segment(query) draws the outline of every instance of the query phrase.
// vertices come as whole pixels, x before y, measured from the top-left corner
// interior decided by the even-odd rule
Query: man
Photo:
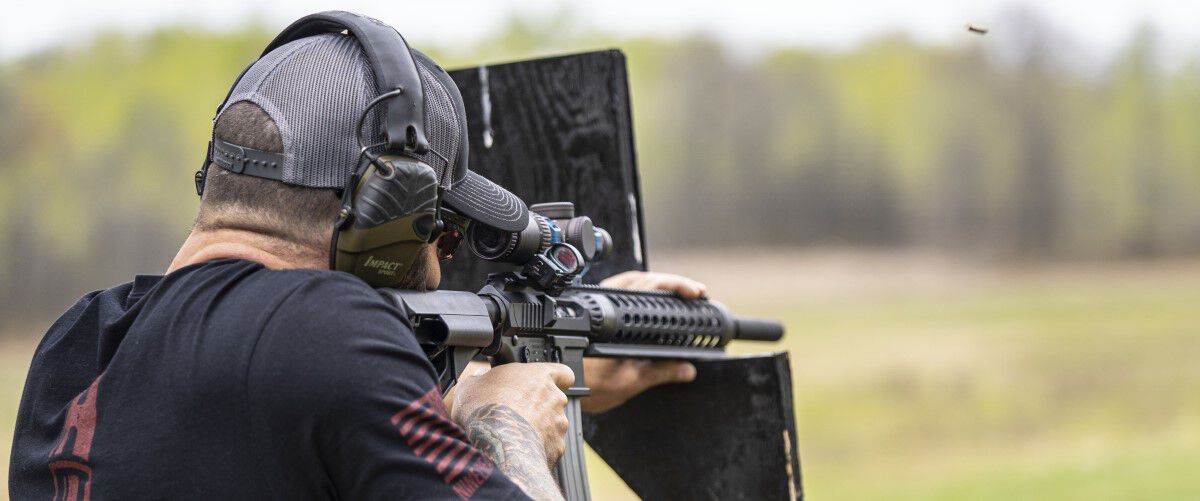
[[[344,185],[357,164],[353,127],[366,102],[378,94],[359,44],[347,34],[322,34],[287,43],[255,62],[238,84],[215,124],[214,137],[233,144],[288,156],[286,183],[237,173],[211,163],[196,223],[164,276],[139,276],[132,282],[84,296],[51,327],[33,358],[17,420],[9,492],[14,499],[224,499],[561,498],[550,469],[563,452],[565,389],[575,376],[559,364],[515,364],[467,369],[447,409],[432,370],[400,313],[357,277],[328,269],[332,224],[339,209],[337,188]],[[682,362],[588,360],[584,372],[594,394],[583,402],[585,411],[606,411],[652,385],[692,380],[696,369]],[[436,63],[414,52],[420,67],[433,152],[421,159],[442,172],[465,160],[457,152],[466,139],[457,90]],[[670,289],[690,298],[704,294],[703,286],[685,278],[628,272],[606,281],[609,286]],[[417,289],[436,287],[440,279],[436,245],[426,245],[398,286]],[[506,195],[502,188],[456,193],[457,209],[469,216],[473,206],[488,206],[488,193]]]

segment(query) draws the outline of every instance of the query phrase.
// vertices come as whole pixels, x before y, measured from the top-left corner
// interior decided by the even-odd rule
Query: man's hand
[[[599,358],[584,358],[585,381],[592,393],[581,400],[581,408],[588,412],[603,412],[618,406],[634,396],[650,388],[664,384],[690,382],[695,379],[696,369],[691,363],[683,361],[655,361],[631,359]],[[684,299],[694,299],[702,297],[708,292],[704,284],[681,276],[663,273],[631,271],[610,277],[599,284],[605,287],[650,290],[664,290],[674,292]]]
[[[563,499],[550,469],[563,454],[568,423],[564,413],[567,399],[563,391],[574,382],[574,375],[566,365],[547,363],[514,363],[493,368],[469,366],[455,386],[451,417],[465,429],[471,444],[490,458],[505,475],[519,485],[526,494],[535,499]]]
[[[565,415],[567,400],[564,390],[574,382],[574,375],[566,365],[552,363],[513,363],[491,368],[472,365],[469,372],[465,372],[456,385],[451,418],[466,428],[482,408],[498,406],[508,408],[510,413],[522,421],[537,434],[538,442],[545,454],[547,464],[555,464],[565,448],[565,433],[568,425]]]
[[[634,396],[650,388],[664,384],[691,382],[695,377],[697,369],[689,362],[667,360],[655,361],[637,359],[593,358],[584,358],[585,381],[592,393],[580,401],[581,410],[594,413],[603,412],[619,406]]]
[[[684,299],[693,299],[704,297],[707,293],[707,288],[703,283],[684,277],[672,274],[655,272],[628,271],[610,277],[600,282],[601,286],[605,287],[647,290],[661,290],[674,292]]]

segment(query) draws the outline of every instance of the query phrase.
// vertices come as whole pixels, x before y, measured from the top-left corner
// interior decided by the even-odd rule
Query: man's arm
[[[526,494],[535,499],[562,499],[557,484],[550,472],[543,445],[538,434],[529,423],[510,407],[498,404],[490,404],[478,408],[465,419],[464,426],[471,444],[492,460],[500,471],[521,488]]]
[[[542,500],[561,500],[562,495],[550,469],[560,458],[565,448],[565,435],[568,424],[564,412],[567,399],[563,391],[573,383],[575,377],[565,365],[533,362],[529,364],[510,364],[494,368],[477,368],[460,378],[453,399],[452,418],[463,426],[472,445],[491,459],[497,468],[532,498]]]

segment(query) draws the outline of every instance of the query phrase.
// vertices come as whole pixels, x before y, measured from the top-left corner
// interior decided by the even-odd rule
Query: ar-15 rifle
[[[437,372],[444,392],[452,386],[469,361],[479,355],[492,356],[496,362],[558,362],[569,366],[577,377],[567,392],[569,426],[564,454],[556,469],[568,501],[590,499],[584,461],[579,398],[589,394],[583,371],[584,356],[695,360],[724,358],[724,346],[732,340],[778,341],[784,333],[780,322],[736,316],[720,303],[706,299],[684,300],[668,292],[605,288],[581,284],[579,278],[591,262],[602,257],[612,246],[611,238],[585,216],[575,217],[570,202],[534,205],[526,231],[509,233],[459,220],[451,223],[466,231],[471,250],[484,259],[521,265],[518,270],[490,275],[479,292],[380,289],[381,293],[404,312]]]

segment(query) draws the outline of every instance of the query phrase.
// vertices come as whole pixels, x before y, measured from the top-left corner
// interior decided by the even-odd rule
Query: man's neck
[[[193,231],[184,243],[168,268],[167,273],[189,265],[218,259],[229,258],[243,259],[259,263],[271,269],[294,269],[299,268],[322,269],[329,267],[327,254],[291,242],[248,231],[223,229],[211,231]]]

